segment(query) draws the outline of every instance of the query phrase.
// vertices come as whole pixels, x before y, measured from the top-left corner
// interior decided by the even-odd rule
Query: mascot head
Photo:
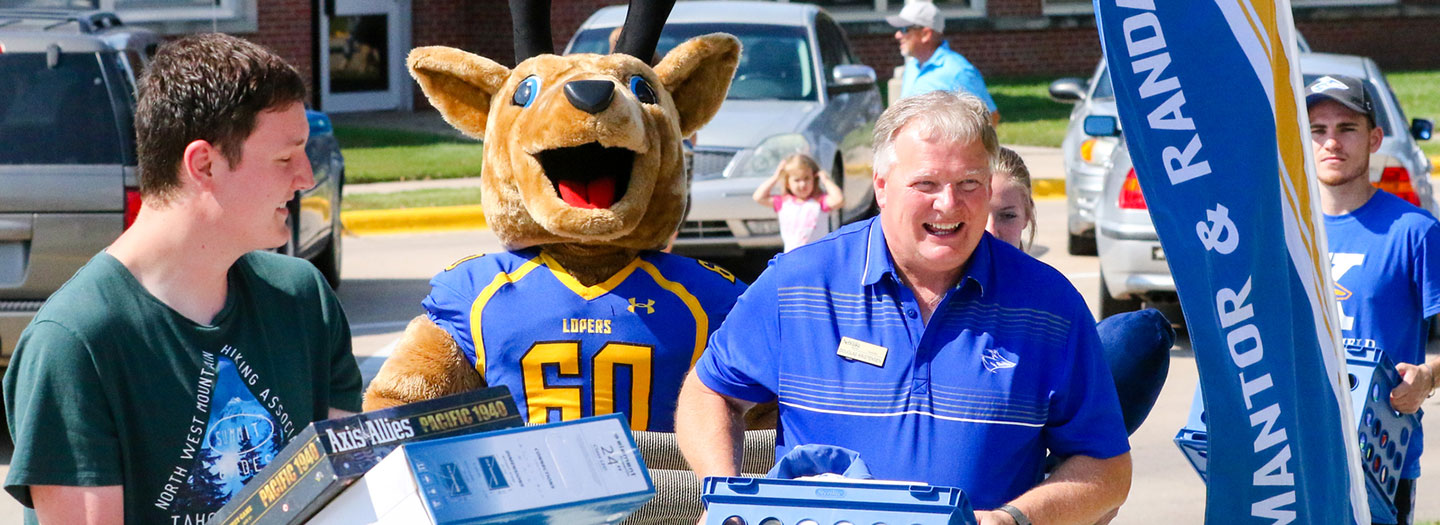
[[[653,67],[635,56],[652,57],[669,4],[657,17],[632,8],[614,54],[551,55],[547,2],[512,1],[516,31],[517,66],[512,70],[488,59],[447,47],[419,47],[410,53],[407,66],[429,99],[451,125],[484,142],[483,205],[488,223],[507,248],[514,250],[540,245],[579,248],[587,255],[629,253],[663,247],[682,220],[688,191],[681,141],[713,118],[724,99],[741,53],[738,39],[721,33],[697,37],[675,47]],[[646,15],[660,21],[635,29]]]

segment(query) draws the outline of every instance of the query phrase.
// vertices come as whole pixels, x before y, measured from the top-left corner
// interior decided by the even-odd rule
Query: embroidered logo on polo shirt
[[[982,362],[987,370],[992,373],[997,373],[1001,369],[1007,369],[1017,367],[1016,363],[1009,360],[994,349],[986,349],[982,356]]]

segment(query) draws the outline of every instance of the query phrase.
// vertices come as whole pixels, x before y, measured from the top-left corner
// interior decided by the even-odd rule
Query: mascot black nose
[[[568,82],[563,89],[567,98],[574,107],[592,114],[596,114],[606,109],[614,98],[614,83],[607,80],[579,80]]]

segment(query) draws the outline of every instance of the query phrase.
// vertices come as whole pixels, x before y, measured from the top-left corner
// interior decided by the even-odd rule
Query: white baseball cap
[[[912,26],[920,26],[929,28],[938,33],[944,33],[944,18],[935,4],[927,0],[916,0],[906,4],[897,16],[886,16],[886,21],[891,25],[898,28],[906,28]]]

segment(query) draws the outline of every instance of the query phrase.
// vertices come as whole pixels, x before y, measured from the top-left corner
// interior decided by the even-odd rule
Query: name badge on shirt
[[[837,350],[837,355],[845,359],[863,362],[879,367],[883,367],[889,350],[882,346],[876,345],[848,337],[842,337]]]

